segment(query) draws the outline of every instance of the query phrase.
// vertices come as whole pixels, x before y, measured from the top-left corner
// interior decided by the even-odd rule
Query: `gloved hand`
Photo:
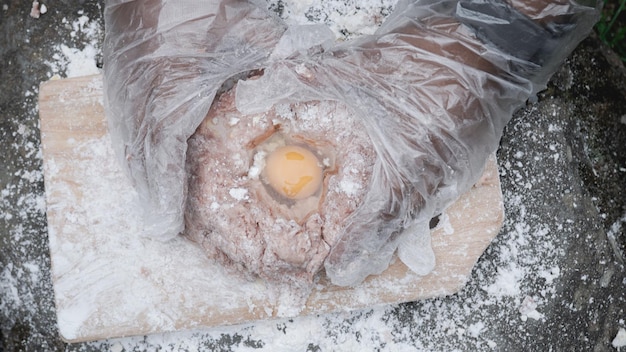
[[[277,103],[313,100],[338,100],[344,102],[361,118],[376,149],[378,157],[368,195],[362,206],[350,216],[344,235],[334,246],[325,263],[326,273],[336,285],[354,285],[371,274],[378,274],[386,269],[396,249],[402,262],[418,273],[428,273],[434,266],[434,255],[430,247],[428,222],[470,188],[481,175],[486,159],[496,150],[505,125],[519,106],[544,87],[555,68],[588,32],[598,16],[595,7],[584,7],[571,2],[562,5],[545,23],[535,22],[503,1],[399,1],[395,11],[375,34],[340,45],[315,55],[297,53],[290,58],[272,63],[260,80],[241,82],[237,92],[239,111],[254,112]],[[548,2],[535,1],[535,6],[528,5],[524,10],[535,13]]]
[[[144,212],[144,233],[159,239],[173,238],[182,232],[186,191],[185,158],[188,139],[206,115],[218,90],[224,83],[240,74],[263,67],[286,27],[281,21],[266,10],[263,3],[238,0],[209,0],[200,2],[192,0],[167,1],[155,0],[108,0],[105,5],[104,84],[106,113],[114,146],[124,168],[138,192]]]
[[[185,191],[184,160],[186,141],[206,114],[218,87],[238,73],[264,68],[260,79],[238,82],[237,107],[243,114],[266,110],[278,103],[333,100],[344,103],[362,120],[378,157],[365,201],[345,223],[345,233],[333,247],[325,263],[326,271],[334,284],[351,285],[385,269],[397,248],[400,259],[416,272],[427,273],[434,264],[427,223],[478,180],[488,156],[496,150],[504,127],[516,109],[544,86],[559,63],[589,31],[597,18],[597,5],[587,6],[562,1],[555,7],[544,6],[548,1],[535,1],[522,7],[517,3],[453,0],[399,1],[394,12],[375,34],[331,47],[328,40],[312,37],[308,27],[293,27],[280,39],[287,27],[252,1],[212,1],[198,13],[184,13],[179,19],[168,21],[169,16],[159,1],[106,4],[107,32],[105,63],[107,105],[112,133],[150,214],[147,220],[159,237],[170,237],[181,231]],[[523,36],[544,40],[532,42],[533,48],[524,47]],[[536,17],[527,18],[515,8]]]

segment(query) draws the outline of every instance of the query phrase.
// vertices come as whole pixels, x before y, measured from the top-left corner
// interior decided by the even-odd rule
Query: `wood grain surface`
[[[281,317],[280,301],[266,283],[246,280],[226,272],[216,264],[207,259],[195,245],[181,238],[168,242],[158,242],[139,236],[137,212],[132,189],[122,174],[111,151],[103,105],[101,75],[44,82],[40,88],[39,102],[52,274],[60,333],[66,341],[76,342],[114,337],[204,328]],[[439,226],[432,233],[432,243],[437,263],[435,269],[426,276],[415,275],[397,259],[382,275],[369,278],[359,286],[347,288],[332,286],[322,274],[301,314],[316,314],[411,301],[452,294],[460,290],[468,279],[473,266],[490,242],[498,233],[503,221],[502,197],[495,158],[491,159],[481,181],[446,211]]]

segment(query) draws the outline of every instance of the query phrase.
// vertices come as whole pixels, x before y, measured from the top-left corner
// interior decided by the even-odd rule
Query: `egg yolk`
[[[320,187],[322,181],[323,171],[316,156],[310,151],[305,148],[298,146],[283,146],[275,150],[268,155],[264,171],[267,183],[278,193],[290,199],[303,199],[311,196],[317,192]]]

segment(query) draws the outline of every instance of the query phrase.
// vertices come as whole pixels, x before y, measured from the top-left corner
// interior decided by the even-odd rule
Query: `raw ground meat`
[[[187,156],[188,186],[188,199],[186,207],[186,236],[200,245],[210,257],[222,262],[225,266],[250,278],[260,277],[274,284],[289,286],[291,291],[301,292],[302,299],[306,297],[331,248],[341,235],[352,214],[362,201],[368,189],[375,159],[375,154],[369,138],[360,124],[342,104],[332,101],[314,102],[276,106],[266,113],[243,116],[236,108],[234,101],[236,86],[216,100],[206,118],[189,141]],[[306,145],[317,153],[326,169],[322,189],[317,195],[298,201],[283,199],[266,186],[259,175],[264,163],[266,144],[297,144]]]

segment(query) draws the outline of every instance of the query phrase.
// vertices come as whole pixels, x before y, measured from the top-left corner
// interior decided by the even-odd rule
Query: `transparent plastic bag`
[[[365,201],[345,223],[345,232],[324,263],[327,275],[337,285],[353,285],[386,269],[396,249],[401,260],[418,273],[427,273],[434,265],[427,223],[478,181],[487,158],[496,150],[504,127],[516,109],[545,86],[554,70],[589,32],[598,17],[599,2],[548,1],[518,2],[446,0],[399,1],[395,10],[374,35],[334,45],[328,31],[322,27],[299,26],[288,28],[254,1],[211,1],[178,9],[192,9],[170,22],[160,20],[168,2],[106,3],[105,83],[107,110],[114,142],[146,205],[148,231],[161,238],[173,237],[182,230],[185,193],[184,159],[187,139],[204,117],[219,86],[237,74],[263,68],[261,78],[238,82],[236,105],[242,114],[264,112],[276,104],[320,100],[340,101],[362,120],[378,157]],[[139,21],[127,13],[129,7],[158,21]]]
[[[286,27],[281,21],[266,10],[264,2],[229,0],[196,1],[192,0],[166,1],[155,0],[139,1],[110,0],[106,2],[105,13],[104,77],[106,113],[114,148],[139,194],[144,213],[145,235],[165,240],[175,237],[183,230],[184,208],[186,193],[185,158],[188,139],[206,115],[218,90],[226,82],[239,74],[263,67]]]

